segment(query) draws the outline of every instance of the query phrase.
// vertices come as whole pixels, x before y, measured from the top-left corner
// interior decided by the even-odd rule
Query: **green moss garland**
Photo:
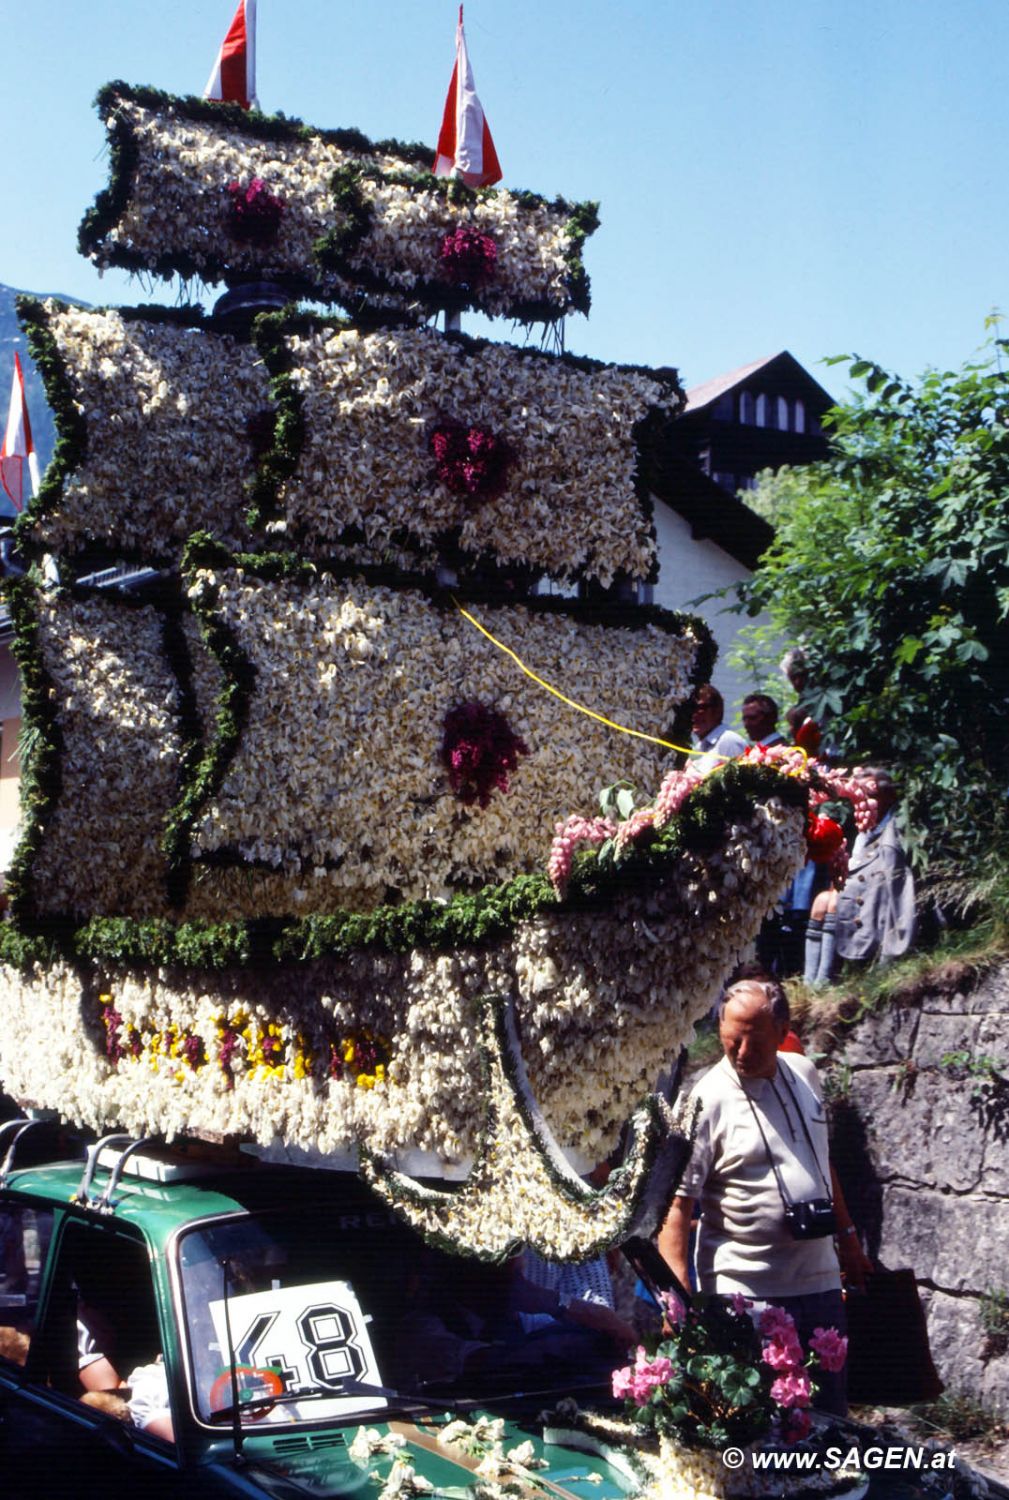
[[[168,866],[168,894],[173,906],[184,905],[192,874],[190,843],[192,826],[208,799],[216,792],[239,745],[255,683],[255,668],[214,608],[219,590],[207,586],[198,597],[189,595],[191,606],[199,622],[205,644],[219,665],[221,676],[213,729],[204,742],[192,738],[184,756],[182,785],[179,800],[167,817],[162,845]],[[198,534],[183,554],[183,572],[190,548],[197,547],[205,534]]]
[[[15,299],[19,320],[26,336],[30,353],[43,382],[47,401],[54,415],[56,440],[53,457],[42,478],[38,493],[27,505],[13,526],[16,544],[26,557],[40,557],[40,550],[35,534],[37,525],[56,509],[62,497],[64,483],[86,458],[88,442],[86,419],[76,405],[67,367],[50,327],[47,309],[39,299],[23,295]]]
[[[246,518],[251,531],[260,530],[268,522],[282,517],[283,509],[280,498],[281,487],[295,472],[303,450],[305,438],[304,399],[291,377],[292,359],[285,335],[300,323],[296,308],[291,307],[280,313],[259,315],[254,321],[252,337],[271,378],[270,389],[276,411],[272,441],[258,462],[255,476],[248,486],[249,504]],[[328,326],[338,330],[354,326],[347,320],[333,319]]]
[[[649,889],[671,874],[685,853],[708,854],[723,841],[727,827],[750,816],[754,803],[775,796],[789,806],[805,806],[806,785],[767,766],[731,762],[697,786],[682,809],[650,844],[636,843],[618,866],[600,864],[593,851],[583,850],[576,857],[566,896],[559,901],[545,874],[529,874],[453,897],[448,903],[417,901],[362,912],[243,922],[172,922],[161,919],[95,918],[76,928],[63,919],[52,919],[26,929],[21,920],[0,926],[0,961],[18,966],[50,960],[55,952],[74,960],[105,964],[218,970],[246,964],[294,964],[348,956],[363,950],[403,953],[416,949],[438,952],[491,947],[510,938],[520,923],[540,917],[604,909],[629,888]]]
[[[22,713],[20,740],[20,797],[22,828],[21,837],[5,878],[14,923],[0,928],[0,940],[9,940],[23,964],[33,952],[31,940],[39,930],[31,879],[31,866],[41,844],[48,818],[58,801],[62,787],[61,769],[63,741],[57,718],[55,688],[45,668],[41,651],[36,603],[42,576],[33,568],[21,578],[5,578],[1,588],[14,625],[12,649],[20,673]],[[42,945],[41,954],[48,954],[53,933]]]

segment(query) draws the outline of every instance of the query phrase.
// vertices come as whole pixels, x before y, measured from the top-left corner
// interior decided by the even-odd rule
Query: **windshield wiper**
[[[491,1391],[482,1397],[457,1398],[448,1390],[439,1395],[405,1392],[384,1385],[347,1381],[337,1390],[314,1387],[306,1390],[258,1397],[217,1409],[209,1415],[209,1421],[214,1424],[233,1420],[236,1414],[242,1415],[282,1405],[321,1399],[339,1400],[341,1396],[370,1396],[384,1399],[386,1405],[365,1409],[376,1414],[407,1413],[412,1411],[467,1412],[505,1403],[562,1398],[576,1392],[605,1389],[606,1381],[600,1378],[527,1390]],[[358,1421],[366,1412],[356,1411],[352,1415]]]
[[[606,1380],[600,1379],[569,1382],[533,1390],[491,1391],[480,1397],[457,1398],[450,1390],[430,1395],[401,1392],[389,1387],[349,1382],[345,1388],[348,1394],[372,1394],[384,1397],[398,1411],[420,1410],[468,1412],[507,1402],[527,1400],[560,1399],[577,1391],[608,1389]],[[389,1407],[375,1409],[388,1413]]]

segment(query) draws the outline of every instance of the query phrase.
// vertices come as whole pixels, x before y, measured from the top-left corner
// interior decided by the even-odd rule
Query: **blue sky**
[[[823,355],[857,350],[906,375],[968,359],[984,338],[983,319],[997,305],[1009,312],[1009,199],[1004,182],[1009,150],[1009,7],[1000,0],[503,0],[468,0],[465,22],[476,79],[509,185],[601,201],[602,226],[587,247],[594,312],[568,321],[567,347],[602,358],[679,367],[688,385],[787,347],[837,394],[843,375],[816,367]],[[234,9],[234,0],[3,0],[5,185],[0,282],[107,302],[150,301],[149,293],[117,272],[102,280],[75,251],[77,222],[106,177],[104,134],[91,105],[99,85],[113,78],[199,94]],[[434,142],[452,62],[455,4],[443,0],[259,0],[259,94],[262,105],[322,126],[356,125],[368,134]]]

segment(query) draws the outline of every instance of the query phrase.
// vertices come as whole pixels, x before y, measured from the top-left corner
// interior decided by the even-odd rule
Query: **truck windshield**
[[[236,1398],[243,1424],[334,1421],[395,1405],[397,1395],[425,1400],[503,1397],[517,1393],[558,1394],[596,1381],[605,1386],[619,1353],[606,1339],[541,1310],[554,1299],[529,1291],[520,1260],[491,1266],[431,1249],[380,1206],[360,1211],[307,1203],[298,1209],[242,1215],[198,1225],[180,1236],[177,1249],[193,1410],[200,1421],[215,1426],[232,1421]]]

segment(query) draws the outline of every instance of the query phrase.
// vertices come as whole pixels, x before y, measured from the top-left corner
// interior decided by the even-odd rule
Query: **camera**
[[[826,1198],[817,1198],[801,1202],[786,1204],[784,1208],[784,1218],[786,1226],[793,1239],[800,1240],[809,1240],[830,1236],[836,1233],[836,1222],[832,1201]]]

